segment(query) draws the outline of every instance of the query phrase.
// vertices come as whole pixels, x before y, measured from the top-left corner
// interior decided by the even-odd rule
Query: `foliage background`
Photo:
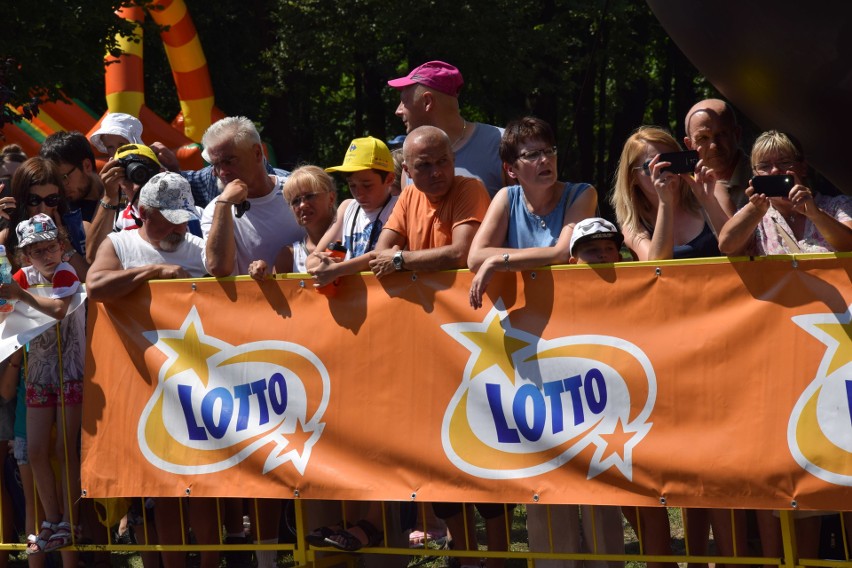
[[[670,40],[645,3],[632,0],[432,0],[387,2],[375,0],[247,0],[240,2],[185,0],[196,26],[209,65],[218,107],[227,114],[248,116],[257,122],[279,165],[289,169],[305,162],[327,165],[339,161],[350,138],[369,134],[385,139],[404,133],[401,121],[393,115],[399,96],[385,81],[405,74],[413,67],[431,59],[447,60],[460,68],[466,82],[460,98],[464,117],[503,126],[511,119],[528,114],[539,115],[557,128],[561,174],[564,179],[591,182],[605,194],[624,139],[641,123],[666,126],[682,139],[682,117],[695,100],[716,93]],[[15,34],[0,36],[0,55],[14,56],[26,77],[16,84],[18,94],[36,85],[59,86],[100,113],[105,110],[101,57],[121,24],[111,13],[121,3],[114,0],[37,0],[9,5],[6,30]],[[158,29],[148,21],[145,34],[146,104],[169,121],[180,110]]]

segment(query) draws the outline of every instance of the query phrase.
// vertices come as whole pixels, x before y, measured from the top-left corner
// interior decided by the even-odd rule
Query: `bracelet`
[[[110,210],[116,211],[120,209],[120,205],[119,204],[113,205],[100,199],[99,203],[101,207],[105,209]]]
[[[510,271],[509,264],[509,260],[510,256],[508,253],[504,253],[502,256],[504,264],[505,269],[507,272]]]
[[[63,254],[61,258],[63,262],[68,262],[75,255],[77,251],[76,250],[72,248]]]
[[[236,206],[239,205],[238,203],[221,199],[218,199],[214,202],[217,204],[225,204],[232,205]]]

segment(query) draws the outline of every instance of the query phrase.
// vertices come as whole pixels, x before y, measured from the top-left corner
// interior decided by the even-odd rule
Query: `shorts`
[[[17,436],[14,439],[13,455],[18,465],[24,465],[28,464],[28,460],[27,439],[23,437]]]
[[[59,395],[59,386],[58,381],[56,383],[42,384],[33,384],[27,381],[26,388],[26,403],[27,407],[45,407],[47,408],[60,406]],[[65,380],[63,383],[63,392],[64,404],[70,406],[74,406],[82,404],[82,395],[83,387],[81,378],[73,380]]]

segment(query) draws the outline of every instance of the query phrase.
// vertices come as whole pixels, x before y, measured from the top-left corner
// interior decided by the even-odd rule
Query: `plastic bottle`
[[[326,250],[332,258],[343,260],[347,254],[347,250],[340,241],[336,241],[329,244]],[[330,283],[316,288],[318,292],[330,297],[336,296],[337,291],[337,286],[339,286],[340,280],[339,278]]]
[[[6,251],[5,246],[0,245],[0,282],[7,284],[12,281],[12,267],[6,255]],[[0,313],[8,313],[13,311],[15,301],[10,299],[4,299],[0,298]]]

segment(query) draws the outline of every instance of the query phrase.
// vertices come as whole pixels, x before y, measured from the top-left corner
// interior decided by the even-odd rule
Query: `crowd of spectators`
[[[318,290],[345,284],[344,276],[370,271],[380,280],[399,272],[468,268],[475,273],[468,296],[473,309],[484,305],[494,273],[562,264],[852,250],[852,197],[823,195],[813,190],[803,149],[791,134],[770,130],[757,138],[749,158],[740,147],[740,131],[733,108],[716,98],[695,103],[684,119],[684,147],[666,128],[640,125],[625,142],[608,196],[619,227],[598,215],[598,190],[587,183],[558,180],[556,136],[550,125],[536,117],[524,117],[502,128],[465,119],[460,113],[461,72],[446,62],[430,61],[387,84],[400,92],[397,113],[407,129],[402,149],[394,154],[382,140],[369,136],[353,139],[338,166],[303,165],[290,173],[269,166],[256,126],[246,117],[228,117],[213,124],[202,138],[208,168],[182,172],[173,153],[161,144],[142,145],[142,125],[133,115],[109,114],[89,140],[78,132],[57,132],[46,139],[39,155],[27,158],[18,147],[5,147],[0,180],[0,237],[17,271],[13,282],[0,284],[0,297],[19,301],[62,321],[63,370],[43,354],[57,348],[54,330],[0,364],[0,436],[10,443],[23,479],[38,490],[25,492],[27,549],[31,566],[43,565],[47,551],[60,550],[66,568],[80,561],[71,544],[105,541],[89,523],[92,512],[63,496],[79,493],[79,460],[76,452],[81,403],[81,309],[69,311],[69,298],[84,281],[90,302],[116,302],[151,279],[244,275],[263,280],[277,273],[299,272],[311,275]],[[530,549],[534,551],[623,553],[622,512],[618,507],[527,506]],[[250,508],[241,499],[193,499],[186,518],[198,544],[277,544],[281,499],[256,499]],[[149,543],[176,544],[186,541],[179,499],[140,499],[128,501],[115,539],[141,538],[142,517],[151,519],[144,532]],[[745,550],[745,512],[688,510],[688,537],[696,554],[707,553],[711,525],[719,554]],[[388,504],[370,503],[356,522],[321,525],[307,535],[311,545],[353,551],[383,543],[382,516]],[[447,533],[451,548],[474,550],[478,545],[467,505],[436,502],[432,507],[438,528],[408,526],[429,537]],[[664,508],[623,510],[630,523],[639,527],[647,554],[671,554],[670,522]],[[479,504],[489,550],[507,550],[507,523],[514,505]],[[757,515],[765,556],[781,555],[778,517],[764,511]],[[817,555],[820,515],[797,519],[801,555]],[[145,555],[146,566],[185,566],[184,552]],[[69,469],[60,493],[49,462],[52,454]],[[332,172],[341,174],[352,196],[339,204]],[[275,551],[256,550],[257,566],[274,566]],[[49,297],[30,293],[29,285],[53,283]],[[219,566],[218,551],[202,553],[201,566]],[[246,512],[260,523],[249,537],[242,522]],[[230,554],[228,566],[245,565],[245,555]],[[105,157],[105,165],[98,170],[93,147]],[[55,426],[61,441],[52,445],[49,431]],[[489,568],[499,568],[505,561],[490,557]]]

